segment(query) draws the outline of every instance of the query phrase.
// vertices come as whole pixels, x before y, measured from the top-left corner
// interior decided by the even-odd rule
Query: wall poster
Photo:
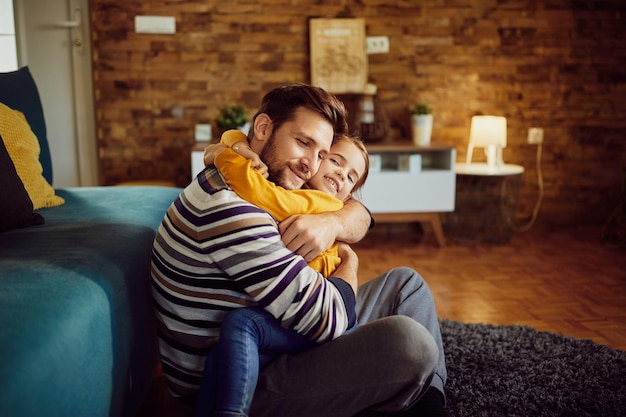
[[[364,19],[352,18],[343,18],[331,19],[318,18],[310,20],[310,42],[311,84],[322,88],[334,94],[353,93],[362,93],[367,83],[368,69],[368,61],[365,48],[365,24]]]

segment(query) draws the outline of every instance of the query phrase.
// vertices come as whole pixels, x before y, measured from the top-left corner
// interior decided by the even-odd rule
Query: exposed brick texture
[[[525,143],[529,126],[544,127],[545,137],[542,164],[546,196],[537,222],[546,225],[604,222],[616,205],[622,189],[626,162],[626,4],[621,0],[574,1],[570,0],[412,0],[388,1],[270,0],[221,2],[208,0],[91,0],[98,137],[102,185],[138,179],[166,179],[184,187],[190,176],[190,157],[195,123],[212,123],[220,106],[235,103],[246,105],[252,115],[265,91],[284,82],[310,82],[308,20],[313,17],[364,17],[367,36],[388,35],[390,42],[390,53],[369,56],[369,79],[378,86],[379,96],[392,123],[389,140],[410,140],[408,105],[424,100],[434,108],[433,141],[457,146],[458,161],[465,161],[471,115],[498,114],[508,118],[508,146],[503,153],[506,162],[525,165],[517,213],[520,223],[531,214],[537,194],[535,146]],[[163,15],[176,17],[177,32],[173,35],[134,34],[134,15]],[[183,116],[177,119],[173,110],[182,110]]]

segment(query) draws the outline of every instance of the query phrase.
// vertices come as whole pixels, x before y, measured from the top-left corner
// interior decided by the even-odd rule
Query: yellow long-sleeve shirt
[[[251,167],[251,162],[231,149],[224,149],[215,159],[214,163],[230,187],[242,198],[267,211],[279,222],[294,214],[313,214],[339,210],[344,206],[342,201],[322,191],[310,189],[287,190],[267,180],[255,169]],[[341,262],[338,253],[338,244],[337,242],[309,263],[310,267],[319,271],[326,277],[331,276]],[[221,142],[230,147],[236,143],[246,141],[246,136],[238,130],[228,130],[222,135]]]

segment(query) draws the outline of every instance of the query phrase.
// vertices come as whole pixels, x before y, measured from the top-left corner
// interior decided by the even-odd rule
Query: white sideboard
[[[455,185],[456,181],[455,168],[456,151],[454,147],[432,145],[424,147],[418,147],[411,144],[367,145],[371,162],[370,173],[361,191],[361,199],[368,208],[374,213],[453,212],[455,204]]]
[[[453,212],[455,208],[456,182],[455,166],[456,156],[456,148],[449,146],[432,145],[426,146],[416,146],[410,143],[367,145],[371,164],[369,176],[357,197],[370,209],[377,223],[394,222],[430,222],[439,246],[445,246],[445,240],[439,212]]]

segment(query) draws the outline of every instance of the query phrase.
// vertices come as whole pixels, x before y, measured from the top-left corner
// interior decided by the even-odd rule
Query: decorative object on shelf
[[[507,144],[507,122],[505,117],[486,115],[484,116],[473,116],[471,120],[470,135],[466,163],[470,164],[472,160],[473,152],[474,147],[483,147],[487,160],[487,166],[492,169],[497,169],[503,165],[502,150]]]
[[[429,146],[431,139],[433,121],[432,108],[424,103],[410,106],[410,108],[412,127],[412,135],[415,146]]]
[[[322,88],[334,94],[359,94],[363,92],[368,78],[368,60],[365,47],[365,19],[361,18],[314,18],[309,20],[310,46],[311,84]]]
[[[413,173],[421,172],[422,168],[422,154],[402,154],[398,156],[398,170]]]
[[[385,139],[389,129],[389,122],[383,106],[377,95],[377,88],[375,84],[368,83],[365,88],[364,93],[358,96],[353,124],[355,132],[365,142],[378,142]]]
[[[249,128],[249,122],[245,106],[236,104],[235,105],[225,106],[220,108],[220,112],[215,121],[220,130],[220,134],[227,130],[234,129],[238,129],[247,135]]]

